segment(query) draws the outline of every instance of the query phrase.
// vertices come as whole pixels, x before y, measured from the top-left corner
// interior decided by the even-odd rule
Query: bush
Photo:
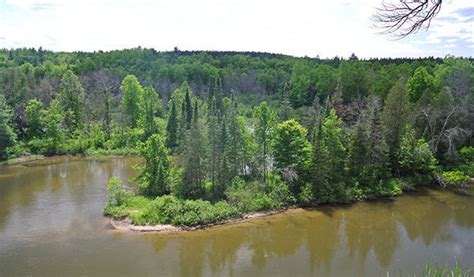
[[[381,187],[379,193],[382,196],[391,197],[399,195],[402,193],[402,189],[401,189],[403,185],[400,181],[399,179],[390,179],[385,185],[381,185]]]
[[[142,212],[131,215],[132,223],[137,224],[155,224],[159,223],[186,226],[193,226],[209,224],[241,216],[241,212],[235,207],[224,201],[213,204],[207,201],[201,200],[182,200],[170,195],[166,195],[149,202]]]
[[[285,207],[290,203],[293,203],[295,200],[290,191],[288,185],[281,181],[280,175],[273,174],[269,174],[268,179],[267,186],[263,188],[257,183],[255,182],[247,184],[239,177],[235,177],[232,181],[231,186],[226,191],[226,195],[229,202],[233,205],[239,208],[239,210],[243,212],[258,211],[272,209],[279,209]]]
[[[118,177],[112,177],[109,181],[107,188],[108,206],[120,206],[124,204],[128,198],[130,198],[131,194],[125,189],[120,180]]]
[[[465,174],[471,177],[474,177],[474,147],[464,147],[460,149],[461,159],[460,157],[461,163],[455,169],[461,171]]]
[[[308,205],[312,203],[313,201],[312,187],[311,184],[307,183],[301,187],[301,191],[298,196],[298,198],[299,202],[305,205]]]
[[[437,174],[437,177],[438,181],[442,187],[449,187],[462,188],[466,186],[470,179],[469,176],[465,175],[463,172],[459,171],[445,171],[440,174]]]
[[[113,218],[117,219],[121,219],[127,217],[129,214],[128,210],[123,206],[115,206],[107,205],[104,209],[104,215],[112,216]]]

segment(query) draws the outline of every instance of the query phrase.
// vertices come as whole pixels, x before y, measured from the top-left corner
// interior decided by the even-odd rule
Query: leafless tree
[[[395,0],[391,0],[390,2],[383,2],[380,7],[376,9],[376,12],[372,19],[374,21],[376,29],[380,29],[382,34],[392,34],[401,38],[417,32],[423,29],[428,29],[432,20],[440,11],[442,4],[442,0],[398,0],[396,3]]]
[[[93,116],[98,116],[104,120],[103,124],[107,134],[109,134],[111,126],[111,115],[113,111],[114,104],[119,100],[117,100],[118,90],[120,83],[118,77],[109,72],[107,69],[100,69],[100,70],[91,72],[81,77],[82,83],[88,93],[87,92],[88,109],[91,110],[87,113],[92,117],[95,112],[101,114]]]

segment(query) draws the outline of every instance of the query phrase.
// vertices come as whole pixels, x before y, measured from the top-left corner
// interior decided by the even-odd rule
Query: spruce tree
[[[218,144],[218,160],[217,158],[218,166],[218,181],[215,186],[214,195],[215,199],[219,199],[223,198],[226,187],[230,182],[229,173],[228,150],[227,152],[228,144],[228,136],[226,124],[226,120],[222,120],[222,125],[220,129],[220,134]]]
[[[173,100],[166,128],[167,134],[166,142],[166,146],[172,151],[178,146],[178,120],[177,115],[176,104]]]
[[[191,100],[190,90],[191,89],[187,88],[185,96],[184,109],[185,114],[183,114],[183,118],[185,115],[186,121],[186,128],[189,130],[191,128],[192,122],[193,110]]]
[[[281,119],[285,121],[289,119],[290,118],[290,114],[291,106],[290,98],[289,94],[290,90],[288,83],[285,83],[283,91],[283,94],[281,104]]]
[[[407,124],[410,111],[410,106],[407,88],[404,81],[400,79],[390,91],[385,102],[385,105],[382,114],[383,135],[388,147],[389,159],[391,163],[391,169],[393,173],[397,173],[398,170],[400,145],[402,134]]]
[[[182,182],[177,188],[177,194],[184,199],[196,199],[202,197],[204,190],[203,186],[204,176],[204,158],[205,148],[203,144],[203,139],[199,122],[199,113],[197,100],[195,101],[192,126],[190,131],[190,135],[187,139],[187,143],[185,153],[184,152],[185,165]]]
[[[336,112],[333,108],[318,128],[315,135],[313,151],[313,174],[318,175],[313,177],[313,189],[315,198],[322,202],[326,202],[343,201],[346,197],[345,171],[346,155],[346,149],[343,143],[344,139],[344,135],[342,127],[344,123],[336,116]]]

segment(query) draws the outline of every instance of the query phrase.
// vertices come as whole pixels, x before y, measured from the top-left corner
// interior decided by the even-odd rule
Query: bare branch
[[[375,28],[379,29],[381,34],[391,34],[397,36],[395,37],[403,38],[409,35],[417,32],[423,29],[428,29],[433,18],[439,13],[442,4],[442,0],[401,0],[397,3],[388,2],[383,2],[380,7],[376,9],[376,12],[372,19]]]

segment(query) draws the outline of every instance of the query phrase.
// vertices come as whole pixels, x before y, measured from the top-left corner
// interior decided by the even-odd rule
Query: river
[[[0,168],[0,276],[118,276],[255,276],[387,276],[387,271],[392,276],[420,275],[426,259],[435,263],[452,264],[459,260],[465,266],[474,266],[474,197],[459,195],[451,192],[424,188],[404,195],[395,201],[374,201],[336,207],[324,207],[313,210],[296,209],[284,213],[236,224],[192,232],[171,234],[129,233],[111,229],[107,219],[102,216],[102,209],[106,201],[106,182],[112,176],[118,176],[124,181],[136,175],[131,166],[139,160],[131,158],[94,160],[57,158]]]

